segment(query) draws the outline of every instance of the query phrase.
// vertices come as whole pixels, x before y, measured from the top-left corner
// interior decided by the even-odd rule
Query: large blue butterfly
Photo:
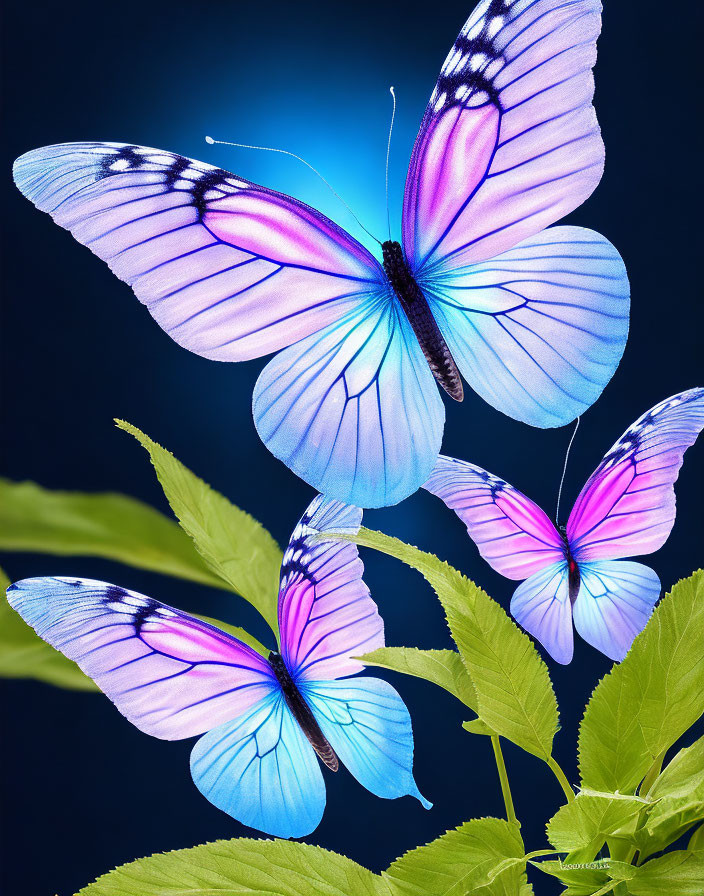
[[[160,325],[182,346],[212,360],[239,361],[282,351],[265,367],[254,389],[253,413],[258,432],[269,449],[318,491],[365,508],[396,503],[415,491],[429,476],[440,451],[445,411],[435,380],[455,399],[463,398],[462,376],[490,404],[514,418],[542,428],[567,424],[596,400],[620,361],[628,331],[629,291],[625,268],[615,248],[598,233],[571,226],[545,228],[580,205],[592,193],[603,173],[604,149],[591,100],[601,6],[598,0],[483,0],[464,26],[444,64],[418,133],[406,181],[402,225],[403,243],[385,241],[382,264],[346,232],[312,208],[215,167],[165,151],[115,143],[75,143],[38,148],[17,159],[14,178],[23,193],[110,265],[132,288]]]
[[[326,531],[357,533],[362,517],[360,510],[317,495],[294,530],[282,563],[278,610],[280,645],[265,658],[246,644],[214,626],[143,595],[106,583],[92,580],[48,577],[27,579],[9,586],[7,599],[40,636],[78,664],[141,731],[170,741],[202,734],[191,753],[191,772],[198,789],[215,805],[247,825],[280,837],[302,837],[316,828],[325,808],[325,786],[317,756],[334,772],[342,761],[361,784],[379,797],[394,798],[409,794],[431,807],[418,790],[412,774],[413,742],[410,716],[401,698],[387,682],[374,678],[349,679],[364,667],[355,657],[384,645],[383,623],[362,577],[363,567],[355,545],[318,537]]]

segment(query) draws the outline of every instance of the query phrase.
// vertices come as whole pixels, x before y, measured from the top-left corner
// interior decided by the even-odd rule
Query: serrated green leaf
[[[606,884],[610,879],[606,871],[601,868],[591,866],[603,864],[601,862],[585,863],[578,867],[578,863],[566,863],[556,860],[547,860],[543,861],[532,861],[531,864],[545,873],[558,879],[568,888],[562,892],[562,896],[591,896]]]
[[[206,844],[140,859],[115,869],[79,891],[78,896],[243,896],[248,893],[269,896],[388,896],[388,889],[380,877],[341,855],[308,844],[277,840],[257,840],[245,838]]]
[[[391,864],[382,875],[389,885],[393,896],[463,896],[470,893],[477,896],[515,896],[519,891],[525,866],[524,849],[518,826],[497,818],[483,818],[469,821],[424,846],[411,850]]]
[[[42,640],[22,619],[8,603],[5,595],[10,582],[4,572],[0,569],[0,677],[13,678],[28,678],[35,679],[67,689],[98,692],[98,687],[80,669],[77,665]]]
[[[633,896],[664,896],[669,893],[673,896],[701,896],[704,891],[704,850],[682,850],[669,853],[648,861],[639,867],[616,862],[610,863],[609,873],[613,879],[626,882],[627,892]]]
[[[634,820],[649,804],[639,797],[605,793],[601,794],[581,792],[572,802],[561,807],[548,823],[546,829],[548,840],[558,851],[568,853],[566,864],[591,862],[609,837],[615,836],[617,831]]]
[[[550,758],[553,738],[558,726],[557,704],[547,669],[528,636],[521,632],[500,606],[481,589],[455,569],[435,556],[382,533],[363,528],[352,540],[361,545],[375,549],[398,559],[419,571],[433,587],[443,607],[451,633],[469,673],[477,695],[478,715],[489,728],[546,761]]]
[[[676,840],[697,822],[704,819],[704,738],[700,738],[690,747],[679,751],[656,780],[648,795],[654,802],[644,824],[637,832],[636,839],[641,859],[661,850]]]
[[[32,482],[15,483],[0,478],[0,550],[71,556],[95,556],[124,563],[130,566],[176,577],[219,588],[228,588],[227,584],[210,570],[195,549],[192,541],[174,521],[136,499],[116,493],[100,493],[94,494],[48,490]]]
[[[657,607],[643,632],[637,636],[626,658],[599,683],[590,700],[580,727],[579,742],[580,767],[583,784],[600,790],[633,792],[657,757],[672,745],[704,713],[704,651],[700,648],[704,640],[704,573],[699,571],[676,585]]]
[[[424,650],[406,647],[384,647],[367,654],[360,658],[365,665],[379,667],[399,672],[426,680],[446,690],[475,712],[477,712],[477,696],[468,672],[460,656],[456,651],[439,649],[435,650]]]
[[[277,614],[277,602],[280,566],[282,558],[281,549],[267,530],[251,516],[232,504],[189,470],[169,452],[131,424],[117,420],[117,426],[135,437],[148,452],[167,499],[183,528],[191,537],[198,551],[211,569],[259,611],[274,632],[278,633]]]

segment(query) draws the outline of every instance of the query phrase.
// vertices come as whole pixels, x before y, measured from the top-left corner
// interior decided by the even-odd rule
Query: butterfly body
[[[521,582],[510,601],[513,617],[543,644],[557,662],[569,663],[573,655],[573,626],[587,642],[614,660],[622,660],[636,635],[643,629],[660,594],[660,579],[650,567],[625,558],[651,553],[664,544],[675,521],[675,485],[684,454],[704,427],[704,388],[684,391],[657,404],[634,422],[607,453],[578,496],[565,527],[556,527],[542,509],[509,483],[467,462],[441,456],[424,487],[442,499],[462,520],[484,559],[500,574]]]
[[[270,651],[268,660],[279,684],[287,706],[316,753],[329,769],[335,772],[339,770],[339,760],[330,744],[323,734],[310,707],[301,693],[287,668],[283,658],[277,651]]]
[[[423,292],[413,275],[404,255],[402,247],[399,242],[390,240],[382,243],[383,267],[391,288],[397,297],[418,341],[424,356],[438,384],[456,401],[463,401],[463,387],[460,373]]]
[[[568,590],[570,602],[574,607],[579,591],[581,579],[579,565],[573,557],[568,546],[567,553],[568,577]]]

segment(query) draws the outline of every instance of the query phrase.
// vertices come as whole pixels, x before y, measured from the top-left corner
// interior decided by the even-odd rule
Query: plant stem
[[[547,849],[542,849],[540,850],[535,850],[526,854],[524,859],[531,861],[536,858],[541,857],[552,855],[560,855],[560,851]]]
[[[567,799],[568,803],[573,801],[575,797],[574,791],[570,785],[565,774],[555,759],[552,756],[546,761],[558,781]]]
[[[593,896],[602,896],[613,891],[618,882],[616,881],[611,881],[605,885],[605,886],[594,893]]]
[[[504,802],[506,810],[507,820],[512,823],[518,824],[517,818],[515,812],[504,759],[498,735],[492,735],[491,740],[499,777]]]

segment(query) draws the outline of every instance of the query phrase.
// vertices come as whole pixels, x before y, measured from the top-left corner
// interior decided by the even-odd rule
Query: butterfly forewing
[[[269,662],[244,643],[217,628],[141,594],[114,585],[88,579],[56,578],[36,578],[19,581],[8,588],[8,601],[43,639],[74,661],[91,677],[133,724],[150,735],[171,740],[197,735],[240,715],[278,687]]]
[[[477,546],[482,556],[494,569],[511,579],[524,579],[550,564],[565,560],[565,545],[558,531],[542,509],[506,481],[470,463],[441,455],[431,476],[424,484],[424,488],[439,497],[466,525],[470,536]]]
[[[334,533],[354,536],[359,530],[363,514],[360,509],[319,495],[310,505],[295,528],[283,557],[278,611],[282,657],[293,681],[331,679],[360,672],[364,666],[355,658],[384,645],[383,622],[362,578],[364,568],[354,543],[334,539]]]
[[[663,545],[671,531],[675,518],[675,497],[674,488],[686,449],[692,445],[704,426],[704,389],[698,388],[677,394],[659,403],[640,417],[611,448],[579,494],[568,520],[567,533],[575,556],[579,561],[608,560],[651,553]]]
[[[340,318],[382,275],[380,266],[358,242],[322,215],[300,202],[243,180],[222,169],[166,151],[134,145],[103,143],[71,143],[35,149],[16,160],[13,173],[18,187],[37,206],[109,264],[116,275],[130,284],[162,328],[183,347],[209,358],[231,362],[261,356],[284,347]]]
[[[480,4],[464,26],[444,64],[429,103],[411,158],[404,202],[403,223],[404,246],[414,269],[438,265],[454,268],[493,257],[535,234],[581,204],[598,184],[603,170],[604,150],[592,102],[594,86],[591,69],[596,59],[596,41],[601,25],[599,0],[493,0]]]

